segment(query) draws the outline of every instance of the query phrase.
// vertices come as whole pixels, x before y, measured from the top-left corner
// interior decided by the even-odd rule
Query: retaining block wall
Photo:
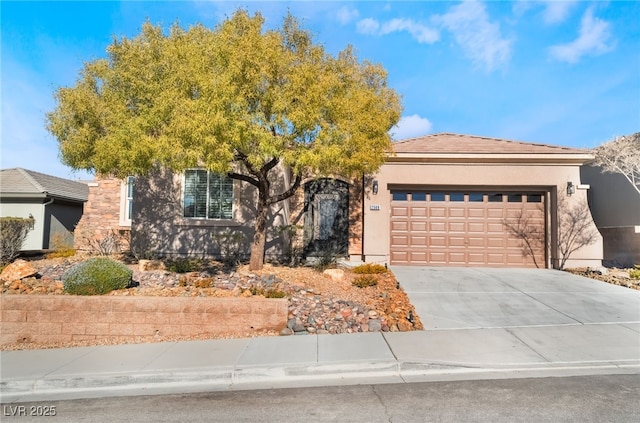
[[[0,346],[18,342],[51,343],[100,339],[106,338],[151,340],[159,336],[190,336],[216,334],[237,330],[250,332],[256,330],[280,330],[287,324],[287,299],[243,298],[156,297],[80,296],[53,295],[1,295],[0,300]]]

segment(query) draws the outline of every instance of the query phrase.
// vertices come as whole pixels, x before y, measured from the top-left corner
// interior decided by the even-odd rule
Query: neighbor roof
[[[88,195],[88,184],[45,174],[21,168],[13,168],[0,170],[0,193],[4,196],[16,195],[22,197],[50,197],[82,202],[87,201]]]
[[[533,143],[528,143],[487,137],[446,133],[439,133],[393,142],[393,152],[402,153],[463,154],[585,154],[587,151],[565,147]]]

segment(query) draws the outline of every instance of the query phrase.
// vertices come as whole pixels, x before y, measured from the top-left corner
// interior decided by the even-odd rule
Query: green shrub
[[[171,260],[167,262],[166,267],[168,271],[178,273],[186,273],[201,270],[203,265],[202,260],[195,258],[178,258],[180,259]]]
[[[29,232],[33,229],[35,221],[33,218],[1,217],[0,220],[0,264],[4,265],[9,263],[17,257]]]
[[[640,280],[640,265],[636,265],[635,268],[629,271],[629,276],[633,279],[635,279]]]
[[[370,263],[366,263],[358,266],[353,269],[353,272],[359,274],[379,274],[387,272],[387,268],[383,265]]]
[[[76,265],[64,274],[62,279],[65,291],[70,294],[79,295],[101,295],[114,290],[126,288],[131,283],[133,271],[123,264],[108,258],[102,257],[96,257]]]
[[[362,288],[367,287],[374,286],[378,284],[378,280],[377,277],[371,274],[364,274],[362,275],[357,277],[352,281],[352,285]]]

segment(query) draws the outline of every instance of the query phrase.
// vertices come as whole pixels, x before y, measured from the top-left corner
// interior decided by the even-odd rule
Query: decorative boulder
[[[10,264],[5,267],[0,275],[0,279],[9,282],[19,280],[36,275],[37,271],[29,262],[25,260],[19,259]]]

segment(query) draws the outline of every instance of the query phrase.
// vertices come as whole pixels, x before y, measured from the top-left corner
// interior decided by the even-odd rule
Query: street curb
[[[10,380],[1,382],[0,402],[5,403],[78,399],[85,398],[171,394],[235,390],[296,387],[327,386],[328,382],[339,385],[382,383],[403,383],[541,377],[556,377],[601,374],[640,374],[640,360],[626,360],[622,362],[588,362],[504,365],[485,367],[467,364],[384,361],[356,362],[322,364],[314,363],[292,366],[248,366],[229,368],[192,369],[188,371],[168,371],[161,373],[113,374],[91,377],[44,378],[37,380]]]

